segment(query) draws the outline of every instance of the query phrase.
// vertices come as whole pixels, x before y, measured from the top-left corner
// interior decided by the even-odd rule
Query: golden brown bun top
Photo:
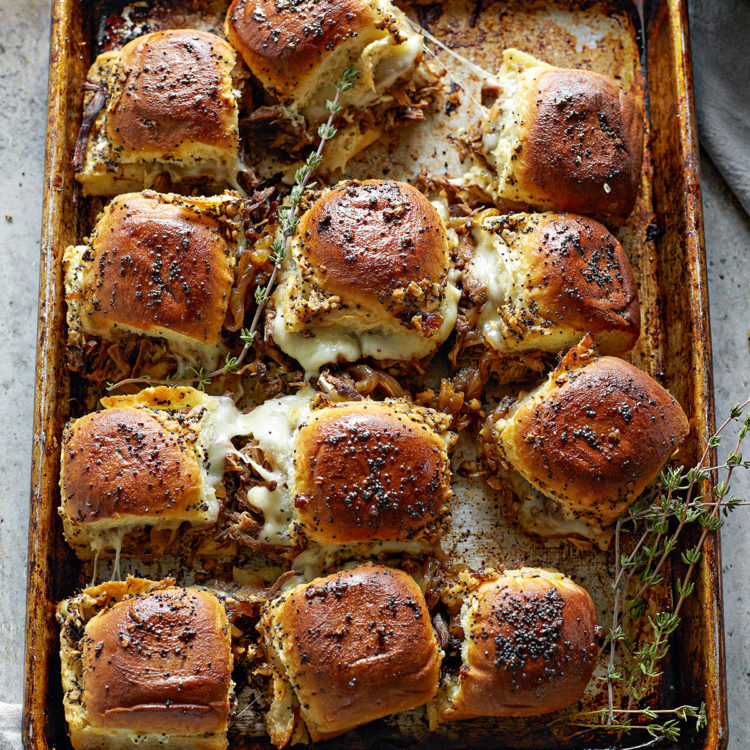
[[[108,409],[114,407],[134,407],[152,409],[168,412],[173,414],[177,412],[187,413],[194,411],[196,407],[207,406],[212,402],[213,398],[197,388],[185,385],[159,385],[141,389],[137,393],[104,397],[100,401],[102,406]]]
[[[228,718],[232,663],[229,628],[226,612],[216,597],[207,592],[191,589],[170,588],[125,599],[94,616],[86,625],[82,647],[84,700],[92,726],[125,729],[135,732],[162,732],[166,734],[188,734],[225,731]]]
[[[351,180],[340,183],[320,197],[302,217],[295,235],[295,252],[302,275],[307,281],[324,289],[327,295],[339,295],[344,304],[383,307],[390,311],[436,307],[446,282],[448,261],[446,233],[442,218],[423,194],[408,184],[391,180]]]
[[[632,211],[640,185],[644,132],[642,109],[634,96],[626,91],[613,79],[590,71],[554,68],[545,71],[537,79],[526,99],[528,113],[525,119],[522,150],[517,155],[516,169],[523,187],[532,193],[539,190],[549,197],[554,208],[571,212],[626,218]]]
[[[267,608],[264,615],[265,627],[285,663],[288,676],[303,707],[305,720],[319,734],[337,733],[379,717],[425,703],[436,693],[441,658],[423,595],[417,583],[404,572],[376,565],[364,565],[295,587]]]
[[[227,42],[214,34],[197,30],[184,29],[153,32],[134,39],[123,47],[117,69],[118,77],[107,110],[107,135],[116,148],[167,154],[184,142],[193,142],[226,149],[237,149],[236,110],[227,74],[234,66],[235,52]]]
[[[515,240],[526,258],[529,268],[525,281],[529,290],[529,297],[552,323],[591,332],[622,332],[616,353],[628,350],[635,344],[640,332],[640,310],[637,286],[629,260],[620,243],[604,225],[592,219],[573,214],[540,213],[536,214],[512,214],[503,218],[500,226],[515,233]]]
[[[569,705],[581,697],[592,675],[597,655],[595,608],[589,593],[562,575],[526,568],[521,574],[506,574],[481,585],[472,595],[468,632],[463,633],[468,642],[465,667],[459,679],[461,687],[459,710],[464,716],[501,715],[525,716],[556,711]]]
[[[294,449],[295,491],[294,505],[304,534],[308,539],[322,543],[336,544],[374,540],[407,540],[425,536],[435,531],[448,509],[447,504],[450,497],[450,472],[445,440],[428,424],[429,414],[416,407],[409,409],[406,405],[365,401],[333,406],[317,411],[298,430]]]
[[[115,324],[126,325],[148,332],[157,327],[181,334],[206,345],[216,344],[219,338],[233,281],[232,258],[220,222],[210,216],[198,213],[177,196],[164,196],[149,191],[119,196],[108,205],[98,223],[91,242],[91,255],[84,282],[85,311],[95,328],[102,329]]]
[[[577,516],[591,516],[604,525],[614,522],[657,474],[665,462],[679,446],[689,431],[689,423],[681,406],[661,385],[631,364],[614,357],[596,357],[588,336],[579,346],[570,351],[537,394],[509,414],[505,426],[500,429],[503,450],[513,467],[542,492],[557,499]]]
[[[64,432],[61,465],[61,482],[64,512],[71,522],[79,524],[118,518],[124,515],[150,515],[165,517],[193,512],[197,514],[201,501],[201,471],[194,451],[183,434],[166,428],[156,415],[141,409],[115,407],[87,415],[68,424]]]
[[[276,0],[233,0],[226,17],[224,34],[239,52],[252,72],[268,90],[282,99],[293,96],[300,84],[320,65],[323,58],[347,40],[357,36],[360,31],[380,20],[380,15],[371,0],[291,0],[287,3]]]

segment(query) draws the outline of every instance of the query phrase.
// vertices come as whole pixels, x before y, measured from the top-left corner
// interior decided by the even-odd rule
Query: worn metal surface
[[[644,336],[632,359],[656,377],[662,376],[690,415],[693,438],[681,457],[689,462],[712,429],[710,350],[696,146],[692,112],[689,49],[686,43],[686,11],[680,0],[647,3],[642,58],[632,32],[610,28],[589,46],[574,31],[567,36],[539,24],[548,3],[488,3],[481,40],[466,25],[468,2],[420,4],[418,17],[425,26],[463,48],[490,69],[499,49],[514,43],[554,63],[592,68],[621,76],[626,85],[641,86],[640,64],[644,59],[650,97],[653,173],[647,170],[645,190],[632,219],[619,233],[638,274],[645,313]],[[58,438],[68,412],[68,378],[64,366],[64,321],[60,261],[63,248],[87,230],[72,201],[73,179],[70,159],[80,117],[80,91],[99,31],[93,6],[73,0],[57,0],[54,11],[50,72],[50,99],[42,250],[39,337],[30,531],[25,727],[27,747],[67,747],[61,704],[54,603],[73,592],[81,569],[63,542],[57,513]],[[698,596],[692,598],[664,696],[671,703],[707,701],[710,726],[704,741],[694,737],[692,747],[723,748],[726,729],[720,601],[720,563],[718,542],[712,540],[703,559]],[[593,590],[600,617],[607,611],[611,561],[606,556],[575,553],[560,543],[540,543],[508,528],[484,485],[473,488],[466,483],[456,517],[460,524],[462,509],[480,530],[502,530],[501,535],[480,533],[465,551],[487,559],[556,565]],[[490,721],[450,726],[426,740],[417,717],[394,717],[334,743],[338,747],[400,745],[435,747],[505,746],[510,733],[498,734],[499,723]],[[388,171],[389,176],[405,176],[412,168],[415,144],[429,143],[432,133],[449,133],[460,122],[461,112],[417,127],[429,128],[384,155],[375,149],[350,170],[371,177]],[[549,733],[520,726],[516,740],[526,745],[548,746]],[[584,3],[584,14],[600,13],[599,6]],[[590,705],[598,700],[593,686],[586,697]],[[479,85],[468,76],[461,80],[468,88]],[[614,46],[618,32],[625,47]]]

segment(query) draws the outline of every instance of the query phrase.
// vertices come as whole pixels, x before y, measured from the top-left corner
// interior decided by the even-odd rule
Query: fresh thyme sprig
[[[732,475],[737,468],[750,468],[750,461],[744,460],[740,449],[750,430],[750,413],[744,417],[735,442],[724,463],[710,466],[710,458],[722,439],[722,434],[731,423],[738,421],[750,403],[750,399],[731,408],[729,416],[709,440],[697,464],[688,470],[683,467],[670,468],[661,473],[657,487],[627,515],[617,522],[615,530],[615,568],[613,608],[611,623],[602,649],[608,649],[607,689],[608,701],[605,708],[576,715],[575,727],[584,729],[608,729],[622,734],[641,729],[652,736],[677,741],[684,721],[695,718],[698,731],[706,725],[706,705],[656,710],[636,705],[652,691],[655,682],[661,675],[661,662],[669,652],[671,636],[680,625],[683,606],[696,587],[693,578],[707,537],[719,529],[730,511],[746,503],[730,494]],[[645,642],[638,642],[627,635],[625,628],[626,616],[634,619],[646,613],[646,593],[663,582],[665,568],[687,526],[698,524],[701,530],[697,543],[680,553],[687,570],[675,583],[676,601],[671,612],[658,612],[647,618],[652,632]],[[614,705],[614,690],[617,683],[623,684],[628,697],[625,709]],[[701,495],[705,480],[722,472],[726,475],[712,487],[710,496]],[[633,542],[629,552],[623,552],[623,535],[628,531]],[[622,670],[616,668],[618,652],[622,653]],[[634,588],[636,592],[628,597],[628,592]]]
[[[337,129],[333,124],[335,118],[342,108],[340,101],[341,94],[351,88],[359,73],[356,68],[350,67],[344,71],[339,80],[334,84],[336,91],[334,98],[326,101],[327,121],[318,126],[319,146],[295,172],[295,181],[288,198],[288,203],[278,208],[280,234],[270,246],[270,259],[273,263],[272,272],[265,287],[257,287],[254,292],[256,307],[250,327],[241,329],[240,339],[244,345],[239,355],[226,354],[225,361],[221,367],[206,374],[203,369],[191,368],[192,376],[187,377],[182,373],[161,381],[155,381],[147,376],[128,378],[106,386],[109,392],[125,385],[146,381],[153,384],[196,385],[203,390],[217,377],[238,372],[255,340],[261,316],[270,299],[291,239],[297,227],[299,207],[304,191],[317,185],[309,180],[323,162],[323,151],[326,143],[336,135]]]

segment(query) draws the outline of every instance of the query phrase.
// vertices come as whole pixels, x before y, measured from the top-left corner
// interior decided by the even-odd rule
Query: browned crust
[[[446,232],[441,216],[424,195],[408,184],[391,180],[352,180],[341,183],[323,195],[302,217],[296,234],[303,278],[325,290],[326,295],[338,295],[345,304],[385,307],[390,312],[414,307],[423,309],[436,306],[447,278],[447,247]]]
[[[687,417],[678,402],[652,378],[623,360],[608,356],[577,363],[571,356],[580,346],[568,354],[540,393],[520,406],[500,434],[502,451],[513,467],[545,494],[558,500],[577,517],[594,519],[603,525],[613,523],[646,487],[690,431]]]
[[[211,33],[195,30],[184,29],[153,32],[134,39],[123,47],[117,69],[117,77],[108,106],[107,119],[107,135],[116,149],[153,152],[167,154],[185,142],[195,142],[215,147],[236,150],[238,139],[234,104],[226,94],[232,83],[227,82],[222,62],[227,60],[232,68],[234,64],[234,51],[226,41]]]
[[[180,735],[227,731],[232,663],[229,624],[224,608],[212,593],[192,589],[170,588],[129,598],[99,613],[86,625],[82,646],[84,703],[92,726],[115,729],[125,729],[135,733],[155,732]]]
[[[91,263],[84,277],[84,312],[97,330],[106,330],[117,324],[126,325],[148,333],[158,328],[167,329],[207,345],[215,345],[219,339],[233,282],[232,260],[219,223],[213,218],[199,214],[186,205],[161,200],[154,195],[133,194],[114,199],[97,227],[91,245]]]
[[[468,641],[467,660],[459,676],[459,691],[454,705],[456,713],[449,718],[457,719],[485,716],[529,716],[557,711],[581,698],[591,677],[597,656],[595,607],[589,593],[568,579],[558,582],[545,577],[500,576],[497,580],[483,584],[477,591],[478,604],[465,637]]]
[[[359,403],[328,411],[319,417],[314,417],[299,429],[294,453],[296,516],[305,537],[316,542],[334,544],[375,540],[409,540],[435,534],[447,512],[450,495],[450,471],[445,443],[433,430],[410,419],[408,415],[378,403]]]
[[[164,428],[158,419],[144,410],[131,408],[113,408],[83,416],[68,424],[64,430],[61,463],[62,508],[71,523],[83,524],[105,519],[116,519],[124,515],[145,515],[157,518],[196,512],[201,501],[201,479],[200,468],[193,452],[186,443],[185,438]]]
[[[528,195],[531,203],[538,197],[558,210],[625,218],[632,212],[640,184],[644,132],[643,113],[636,99],[611,78],[590,71],[556,68],[542,73],[526,96],[524,106],[526,113],[519,131],[520,146],[514,152],[517,188]]]
[[[261,82],[267,90],[282,99],[293,95],[301,82],[311,75],[326,56],[347,40],[357,36],[362,30],[378,22],[381,17],[371,2],[364,0],[301,0],[281,4],[276,0],[234,0],[227,13],[224,29],[229,42],[237,49],[251,71]]]
[[[516,233],[516,240],[530,265],[527,280],[531,304],[543,316],[548,316],[551,325],[574,329],[583,333],[606,333],[609,352],[622,353],[633,347],[640,333],[640,310],[637,286],[629,260],[621,245],[605,226],[592,219],[572,214],[543,213],[539,214],[508,216],[505,224]]]
[[[274,649],[285,652],[287,674],[302,706],[306,708],[305,717],[314,739],[325,738],[380,717],[425,704],[437,691],[441,654],[432,629],[427,607],[420,588],[411,577],[400,571],[375,565],[365,565],[296,587],[263,615],[263,629],[272,639]]]

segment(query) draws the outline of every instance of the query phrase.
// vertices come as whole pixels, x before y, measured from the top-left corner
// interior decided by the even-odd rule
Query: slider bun
[[[566,518],[578,520],[596,529],[612,524],[643,491],[681,444],[690,429],[687,417],[678,402],[657,382],[627,362],[613,357],[596,357],[592,339],[588,337],[566,355],[544,384],[517,402],[506,416],[495,423],[494,429],[503,462],[545,496],[556,501]]]
[[[260,624],[268,654],[272,657],[281,676],[290,683],[299,702],[301,714],[314,741],[331,737],[377,718],[424,704],[436,694],[442,656],[433,632],[427,607],[421,589],[411,577],[400,571],[376,565],[364,565],[296,587],[264,606]]]
[[[125,599],[99,612],[86,625],[82,641],[83,699],[89,725],[96,730],[122,730],[111,734],[115,742],[124,731],[132,744],[137,736],[157,733],[156,741],[147,742],[147,746],[158,746],[159,738],[165,741],[172,735],[181,735],[182,747],[225,748],[232,666],[230,632],[225,609],[215,596],[205,591],[180,588],[166,588]],[[99,742],[81,743],[75,747],[99,747],[107,745],[108,732],[98,732]]]
[[[422,193],[406,183],[389,180],[351,180],[340,184],[325,193],[303,216],[294,238],[294,251],[306,279],[321,286],[330,295],[340,296],[342,302],[352,307],[370,305],[380,308],[381,314],[389,309],[407,310],[413,307],[424,308],[436,303],[446,277],[448,252],[445,226],[437,210]]]
[[[447,419],[429,410],[402,403],[388,403],[361,401],[316,410],[297,430],[294,452],[294,501],[297,522],[304,538],[323,544],[338,544],[363,541],[390,540],[402,541],[425,537],[432,538],[441,530],[451,497],[450,469],[445,436]]]
[[[561,574],[554,571],[525,568],[498,575],[496,579],[484,582],[468,595],[461,611],[461,626],[463,631],[462,666],[457,676],[449,676],[436,702],[438,722],[486,716],[528,716],[549,713],[566,707],[581,698],[592,675],[597,653],[595,608],[589,593]]]
[[[191,388],[172,388],[158,387],[141,394],[102,400],[105,409],[69,422],[63,433],[60,477],[61,511],[66,539],[83,556],[88,546],[99,549],[114,544],[112,534],[124,533],[140,525],[174,528],[184,521],[195,525],[215,522],[218,512],[218,502],[202,463],[202,450],[199,446],[201,422],[206,410],[197,407],[209,399]],[[169,411],[191,406],[187,414]]]
[[[124,45],[115,69],[114,88],[108,100],[106,130],[109,141],[123,162],[147,158],[181,158],[189,153],[192,157],[213,158],[220,154],[236,157],[238,146],[237,110],[231,75],[235,65],[235,52],[227,42],[214,34],[196,30],[184,29],[152,32],[137,38]]]
[[[488,300],[480,313],[480,323],[484,336],[491,346],[501,352],[535,349],[552,352],[573,346],[588,332],[592,333],[604,353],[622,353],[633,347],[640,333],[640,312],[637,287],[629,260],[618,240],[600,222],[577,215],[549,213],[499,216],[491,210],[473,231],[477,246],[470,273],[486,285]]]
[[[498,197],[538,207],[608,217],[614,220],[624,220],[633,209],[640,185],[643,152],[644,126],[641,102],[612,78],[589,71],[553,67],[515,49],[504,51],[503,64],[499,75],[504,92],[495,104],[485,126],[485,145],[498,176]]]
[[[230,251],[230,243],[235,246],[227,213],[236,214],[239,200],[233,194],[211,199],[193,199],[147,191],[120,196],[109,203],[99,218],[89,244],[66,251],[66,288],[71,329],[110,339],[129,332],[153,335],[166,339],[175,349],[215,347],[219,341],[233,281],[234,253]]]
[[[90,523],[106,518],[130,516],[180,517],[199,514],[201,492],[200,467],[194,453],[179,433],[167,426],[155,415],[139,409],[113,408],[87,415],[67,425],[63,439],[61,482],[65,512],[72,523]]]
[[[338,358],[352,361],[365,355],[380,359],[410,359],[431,354],[448,335],[455,321],[458,294],[448,280],[450,266],[447,233],[442,217],[424,195],[406,183],[389,180],[351,180],[340,183],[323,194],[301,218],[291,244],[291,264],[275,299],[277,314],[273,327],[274,339],[283,350],[311,369]],[[330,339],[324,352],[304,353],[301,349],[312,346],[309,339],[322,332],[326,328]]]
[[[226,17],[225,34],[266,90],[284,103],[293,105],[306,115],[318,120],[326,115],[324,103],[335,95],[334,85],[346,68],[354,65],[360,74],[350,90],[341,95],[342,104],[365,105],[414,67],[422,52],[422,38],[409,28],[402,13],[388,0],[301,0],[282,4],[276,0],[233,0]]]

